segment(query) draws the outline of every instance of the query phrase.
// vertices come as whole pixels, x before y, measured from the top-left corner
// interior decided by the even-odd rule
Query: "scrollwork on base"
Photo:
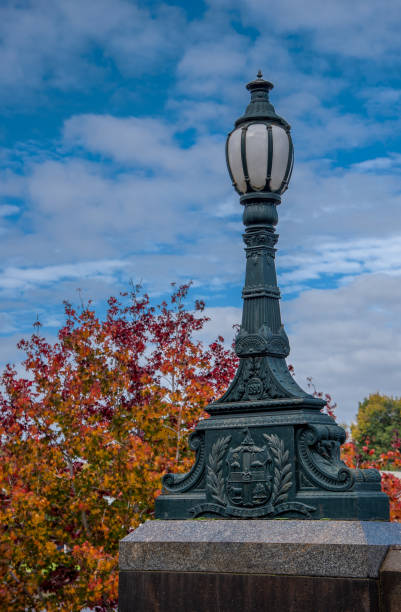
[[[299,461],[303,471],[308,480],[319,488],[337,492],[344,491],[351,489],[355,482],[355,478],[354,471],[348,468],[340,458],[340,446],[345,440],[345,433],[343,429],[334,423],[329,425],[310,425],[300,430],[297,435],[297,446]]]
[[[196,460],[190,472],[182,474],[167,473],[162,480],[163,491],[166,493],[182,493],[192,488],[196,487],[203,475],[204,471],[205,452],[204,443],[204,433],[196,430],[189,436],[189,445],[192,450],[196,451]]]

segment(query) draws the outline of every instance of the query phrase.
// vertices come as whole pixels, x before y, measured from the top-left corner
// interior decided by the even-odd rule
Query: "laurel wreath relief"
[[[223,473],[223,463],[227,450],[229,444],[231,440],[231,435],[219,438],[213,445],[209,456],[206,479],[207,487],[211,493],[211,497],[217,502],[222,505],[225,505],[227,500],[225,492]]]
[[[276,434],[262,434],[268,443],[274,459],[275,468],[274,473],[273,488],[271,501],[272,505],[276,505],[287,500],[288,495],[288,491],[291,487],[292,483],[291,472],[291,464],[289,460],[289,451],[285,450],[284,443]]]
[[[288,492],[292,485],[291,464],[289,458],[289,451],[285,449],[284,442],[275,434],[262,434],[267,442],[274,459],[274,473],[272,494],[270,503],[274,506],[286,501],[288,496]],[[230,434],[229,436],[219,438],[212,446],[208,460],[206,481],[207,487],[211,494],[212,499],[216,502],[224,506],[227,502],[227,497],[225,491],[225,484],[223,474],[223,462],[226,455],[231,438]]]

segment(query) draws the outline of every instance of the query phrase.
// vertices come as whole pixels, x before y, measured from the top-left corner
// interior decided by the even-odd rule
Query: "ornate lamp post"
[[[345,440],[345,432],[331,417],[320,412],[325,403],[301,389],[290,374],[285,359],[290,352],[288,339],[281,321],[275,264],[277,208],[290,180],[293,162],[293,149],[289,124],[277,114],[269,99],[269,92],[274,86],[259,74],[247,87],[252,97],[244,115],[237,120],[227,140],[226,151],[228,169],[244,210],[246,269],[242,323],[235,345],[240,362],[236,376],[225,394],[207,408],[210,418],[200,422],[190,437],[190,446],[196,453],[196,461],[191,471],[184,475],[167,474],[163,480],[163,493],[156,499],[156,517],[174,519],[204,517],[271,518],[275,517],[389,520],[389,504],[387,496],[381,492],[379,471],[373,470],[348,469],[340,458],[340,446]]]

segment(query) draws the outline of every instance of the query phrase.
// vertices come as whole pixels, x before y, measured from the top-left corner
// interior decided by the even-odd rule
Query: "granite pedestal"
[[[120,542],[120,565],[119,612],[282,612],[401,612],[401,525],[396,523],[366,521],[260,520],[157,520],[146,522]]]

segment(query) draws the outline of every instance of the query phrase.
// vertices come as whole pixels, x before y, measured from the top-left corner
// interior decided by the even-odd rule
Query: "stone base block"
[[[280,520],[210,520],[160,521],[146,522],[120,542],[119,612],[281,612],[401,612],[401,524],[372,522]]]
[[[370,579],[332,578],[246,574],[179,572],[128,572],[120,573],[119,600],[119,612],[289,612],[371,612],[379,610],[379,595],[377,581]],[[399,611],[400,607],[394,607],[387,610]]]

